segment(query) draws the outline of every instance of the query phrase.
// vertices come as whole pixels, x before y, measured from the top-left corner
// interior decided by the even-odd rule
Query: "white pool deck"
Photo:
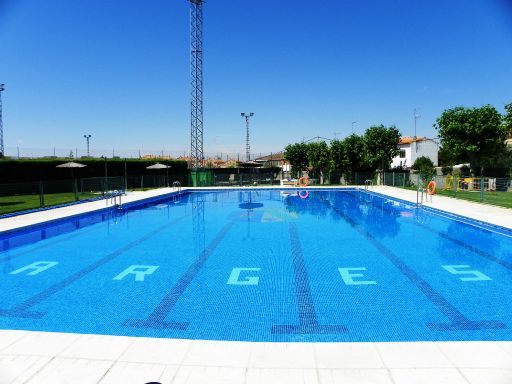
[[[437,384],[512,384],[512,342],[415,342],[381,343],[264,343],[163,339],[0,330],[0,384],[14,383],[45,384],[66,383],[141,384],[153,381],[164,384],[193,383],[254,384],[293,383],[350,384],[354,383]],[[512,229],[512,210],[434,195],[433,202],[425,204],[436,208]],[[97,201],[4,219],[0,219],[0,232],[105,208],[105,201]],[[374,191],[416,203],[416,192],[390,187],[377,186]],[[168,193],[170,188],[151,191],[131,193],[122,199],[124,203]]]

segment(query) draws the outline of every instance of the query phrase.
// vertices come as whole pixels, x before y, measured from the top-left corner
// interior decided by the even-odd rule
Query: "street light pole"
[[[352,134],[354,134],[354,124],[358,123],[356,122],[358,121],[353,121],[351,124]]]
[[[250,118],[254,116],[254,113],[250,112],[252,113],[241,113],[241,116],[245,118],[246,122],[246,162],[250,161],[250,134],[249,132]]]
[[[90,138],[93,136],[89,134],[90,135],[86,135],[82,136],[86,139],[87,145],[87,157],[90,157],[90,144],[89,146]]]

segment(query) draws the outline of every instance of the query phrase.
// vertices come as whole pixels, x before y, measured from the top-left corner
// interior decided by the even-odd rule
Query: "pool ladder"
[[[429,202],[429,196],[430,198],[430,202],[432,202],[432,195],[428,195],[426,188],[422,182],[420,181],[418,186],[417,193],[417,200],[416,207],[419,208],[423,207],[424,200],[426,201],[424,202]]]
[[[181,194],[181,183],[179,181],[175,181],[172,184],[172,186],[173,192],[176,188],[179,194],[180,192]]]
[[[122,199],[123,191],[114,190],[110,192],[110,193],[106,200],[107,207],[109,204],[113,205],[117,208],[122,208]]]
[[[373,180],[369,179],[365,180],[365,191],[366,191],[371,187],[373,190]]]
[[[177,190],[177,194],[174,194],[172,197],[172,201],[175,203],[177,203],[181,195],[182,189],[181,184],[179,181],[175,181],[172,183],[172,187],[173,193],[176,189]]]

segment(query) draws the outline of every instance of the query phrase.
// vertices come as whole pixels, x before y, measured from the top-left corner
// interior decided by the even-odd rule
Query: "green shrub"
[[[417,158],[412,167],[411,168],[415,170],[419,173],[422,178],[426,180],[432,178],[435,174],[435,168],[433,163],[431,159],[425,156],[420,156],[422,157]]]

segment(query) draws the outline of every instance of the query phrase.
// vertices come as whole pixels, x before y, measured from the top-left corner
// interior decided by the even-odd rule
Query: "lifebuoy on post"
[[[432,181],[429,182],[426,189],[427,189],[427,194],[430,195],[434,195],[436,192],[436,182],[432,180]]]
[[[307,187],[309,184],[309,179],[306,177],[302,177],[300,178],[299,178],[298,182],[299,186],[303,187]]]

